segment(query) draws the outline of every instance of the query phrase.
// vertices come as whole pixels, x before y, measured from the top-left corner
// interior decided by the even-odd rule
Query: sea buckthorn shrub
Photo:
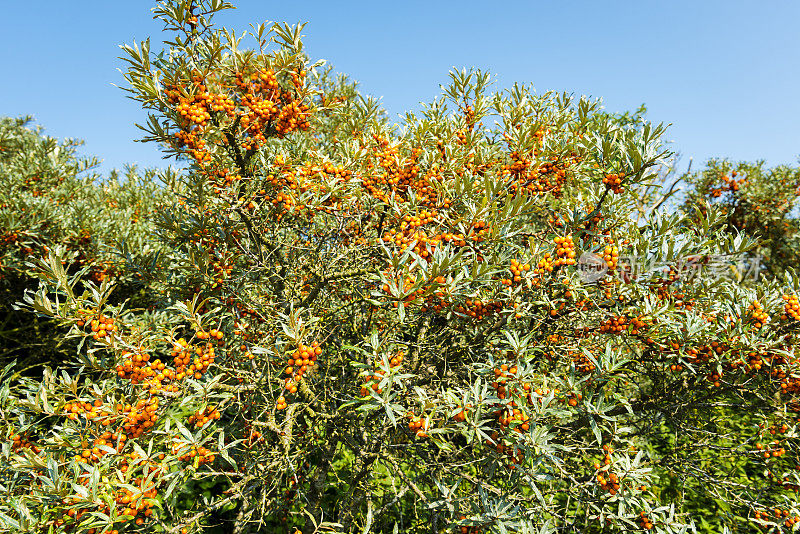
[[[798,219],[800,204],[800,168],[785,165],[768,168],[764,161],[754,162],[735,162],[723,159],[711,159],[701,171],[689,173],[681,178],[690,186],[682,204],[683,211],[701,213],[706,203],[718,206],[727,228],[732,233],[744,233],[758,237],[758,246],[750,254],[758,263],[758,267],[765,277],[780,278],[786,269],[796,269],[800,250],[800,223]]]
[[[147,41],[124,47],[130,95],[147,109],[146,136],[188,167],[169,181],[154,223],[164,254],[150,262],[129,262],[160,298],[152,311],[108,300],[115,282],[68,275],[56,247],[32,265],[43,283],[23,298],[26,309],[68,327],[80,368],[0,382],[0,408],[4,429],[0,523],[6,530],[89,532],[199,532],[219,528],[239,532],[685,532],[693,530],[789,531],[796,521],[798,392],[798,286],[791,274],[763,283],[705,267],[724,258],[741,256],[759,245],[755,238],[729,232],[722,207],[710,205],[698,214],[665,211],[659,166],[668,160],[661,126],[603,112],[596,101],[517,85],[502,90],[481,70],[453,71],[441,97],[392,126],[378,104],[304,55],[299,26],[259,25],[247,36],[212,26],[225,2],[167,0],[154,9],[171,35],[157,54]],[[201,499],[185,499],[186,491],[207,484],[217,489]]]
[[[64,248],[65,269],[72,274],[82,271],[85,278],[98,283],[113,278],[117,283],[114,301],[133,298],[143,302],[142,284],[123,267],[126,258],[117,251],[122,242],[137,260],[155,252],[159,245],[148,238],[152,233],[151,214],[162,189],[156,186],[153,171],[138,172],[134,167],[102,177],[93,170],[98,160],[77,155],[80,142],[70,139],[61,142],[44,135],[41,128],[32,126],[30,117],[14,118],[2,117],[0,121],[0,258],[0,316],[4,317],[0,331],[0,365],[16,359],[18,369],[37,367],[36,373],[41,375],[41,366],[69,360],[68,354],[74,354],[75,346],[63,346],[63,332],[52,323],[25,312],[17,312],[13,307],[25,289],[36,289],[38,281],[25,262],[43,256],[49,249],[59,246]]]

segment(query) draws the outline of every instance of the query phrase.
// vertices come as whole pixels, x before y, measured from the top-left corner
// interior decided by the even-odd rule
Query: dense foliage
[[[166,0],[154,10],[171,35],[157,54],[147,41],[124,47],[129,94],[146,109],[145,140],[158,143],[187,169],[128,181],[76,178],[85,167],[73,162],[62,175],[84,187],[35,189],[25,182],[32,166],[55,160],[53,142],[6,120],[4,148],[23,141],[1,179],[19,185],[2,200],[42,206],[36,218],[13,227],[19,236],[3,261],[17,272],[41,279],[35,291],[18,286],[18,312],[47,323],[51,336],[70,350],[68,361],[35,376],[14,375],[10,364],[0,387],[2,425],[0,529],[29,532],[582,532],[791,531],[800,520],[798,446],[800,304],[791,260],[796,256],[798,169],[716,161],[670,185],[662,126],[646,123],[641,113],[611,116],[597,102],[519,85],[499,90],[483,71],[453,71],[441,97],[393,126],[374,100],[360,95],[355,85],[305,56],[298,27],[275,23],[242,35],[211,25],[216,13],[231,6],[219,0]],[[92,245],[77,262],[71,236],[88,226]],[[689,185],[678,206],[669,201],[681,182]]]
[[[26,266],[26,261],[44,256],[50,249],[61,247],[66,270],[72,274],[82,269],[82,276],[97,283],[113,276],[118,284],[113,301],[134,298],[137,303],[143,304],[147,293],[133,272],[122,270],[125,259],[115,252],[117,243],[124,242],[133,255],[142,257],[158,249],[159,245],[148,238],[152,232],[151,215],[159,201],[164,198],[163,191],[155,182],[153,172],[138,173],[135,168],[128,168],[122,177],[116,173],[104,179],[91,170],[98,164],[94,158],[80,157],[77,153],[80,142],[68,139],[62,143],[43,135],[41,129],[31,128],[29,116],[17,119],[0,118],[0,275],[0,364],[4,365],[16,359],[18,370],[34,368],[39,376],[43,364],[59,364],[69,362],[75,354],[75,344],[64,344],[64,331],[28,312],[17,312],[14,305],[26,289],[36,289],[36,274]]]

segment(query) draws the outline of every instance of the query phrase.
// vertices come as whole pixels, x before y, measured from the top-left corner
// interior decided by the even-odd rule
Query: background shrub
[[[0,316],[4,317],[0,331],[0,365],[16,360],[16,367],[40,374],[42,365],[67,364],[74,353],[76,346],[64,343],[64,330],[44,318],[16,310],[14,305],[26,289],[36,289],[36,276],[25,264],[33,258],[42,257],[50,249],[61,247],[66,271],[72,274],[82,270],[85,277],[98,283],[109,277],[118,283],[113,299],[116,303],[132,298],[131,305],[141,305],[145,302],[142,284],[136,282],[135,272],[123,272],[122,265],[125,260],[116,249],[122,243],[138,257],[155,252],[160,246],[152,240],[151,215],[164,193],[152,171],[141,173],[131,166],[121,175],[115,172],[104,178],[91,171],[97,164],[96,159],[76,156],[76,149],[82,143],[72,140],[58,141],[43,134],[41,128],[31,126],[31,118],[0,118],[0,229]]]

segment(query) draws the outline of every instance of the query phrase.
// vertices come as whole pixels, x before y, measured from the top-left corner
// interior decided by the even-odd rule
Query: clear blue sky
[[[395,3],[367,1],[336,2],[311,0],[288,2],[240,0],[239,9],[221,14],[219,23],[243,30],[252,22],[265,20],[306,21],[306,49],[314,59],[323,58],[361,83],[361,91],[380,97],[392,117],[436,96],[451,67],[477,67],[494,72],[500,85],[531,81],[539,92],[551,89],[603,97],[607,110],[624,111],[646,103],[651,120],[673,123],[668,135],[686,163],[691,156],[696,164],[711,156],[767,160],[770,164],[796,163],[800,152],[800,33],[800,3],[795,0],[757,2],[736,0],[612,1],[545,0],[492,2],[411,0]],[[0,115],[32,114],[51,136],[84,138],[84,152],[103,158],[102,171],[130,162],[152,167],[164,164],[155,145],[132,142],[139,135],[132,123],[144,121],[143,111],[113,84],[123,85],[118,45],[151,36],[158,41],[161,28],[148,10],[155,4],[146,0],[3,1],[0,25]]]

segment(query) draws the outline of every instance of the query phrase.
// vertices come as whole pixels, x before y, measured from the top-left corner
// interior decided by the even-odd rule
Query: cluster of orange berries
[[[462,422],[466,421],[467,413],[468,409],[471,408],[471,405],[468,405],[465,407],[458,405],[456,409],[456,413],[452,416],[453,420],[458,422]]]
[[[273,126],[278,137],[282,137],[295,130],[306,131],[310,126],[309,117],[309,105],[302,104],[295,100],[291,100],[281,108],[276,118]]]
[[[547,192],[551,193],[555,196],[559,197],[566,182],[568,170],[575,164],[579,162],[581,158],[573,155],[570,159],[559,160],[554,155],[551,162],[544,162],[536,169],[530,172],[530,178],[536,180],[535,185],[535,189],[540,192]]]
[[[131,516],[135,524],[142,525],[146,518],[151,518],[153,514],[153,508],[157,503],[157,489],[154,485],[147,489],[139,489],[135,492],[129,489],[120,489],[115,496],[115,503],[123,516]],[[133,462],[139,459],[137,453],[130,453],[129,457]],[[161,474],[161,468],[156,466],[153,472],[157,475]],[[153,466],[155,462],[145,459],[144,462]],[[159,456],[163,460],[163,454]]]
[[[202,85],[199,93],[188,97],[180,97],[174,111],[183,119],[184,126],[188,124],[195,124],[199,126],[204,126],[211,117],[208,108],[208,104],[216,100],[212,95],[205,91]],[[230,105],[232,112],[233,104],[223,95],[219,95],[220,99],[220,103],[214,102],[212,105],[219,109],[224,109]]]
[[[637,519],[637,521],[640,527],[645,530],[649,530],[653,529],[654,525],[651,519],[646,515],[644,511],[642,511]]]
[[[280,395],[276,400],[276,410],[280,411],[284,410],[288,407],[288,403],[284,395]],[[286,387],[291,392],[296,392],[297,387],[294,383]]]
[[[98,422],[104,426],[110,425],[110,417],[111,413],[107,410],[103,409],[103,402],[98,399],[93,402],[84,402],[76,401],[65,404],[64,411],[69,419],[76,422],[81,415],[88,420]]]
[[[556,258],[552,263],[553,268],[559,267],[562,265],[573,265],[576,263],[575,256],[576,258],[575,246],[571,234],[563,237],[557,237],[553,240],[556,246],[555,254]]]
[[[706,375],[706,379],[713,384],[714,387],[721,387],[721,381],[722,375],[721,371],[714,371]]]
[[[27,435],[16,433],[11,433],[8,438],[12,443],[12,448],[15,452],[25,448],[30,448],[33,452],[37,454],[40,452],[40,448],[36,445],[32,443]]]
[[[446,286],[442,289],[437,287],[431,294],[426,297],[421,309],[424,312],[431,310],[435,312],[439,312],[448,307],[452,304],[449,298],[449,292]],[[433,279],[434,285],[443,286],[447,283],[447,279],[443,276],[439,276]]]
[[[731,171],[731,176],[723,175],[721,178],[723,185],[719,187],[713,188],[709,191],[713,198],[719,198],[725,191],[736,192],[747,182],[746,176],[738,180],[734,179],[739,174],[735,171]]]
[[[273,186],[268,190],[263,188],[257,192],[257,197],[261,198],[267,203],[272,204],[273,209],[277,212],[277,216],[278,220],[282,219],[285,214],[288,214],[294,205],[295,212],[299,212],[300,208],[295,205],[295,201],[292,195],[293,191],[298,190],[305,191],[304,187],[300,187],[293,171],[288,171],[277,177],[271,174],[267,176],[267,181]],[[258,198],[248,201],[243,197],[239,197],[238,202],[249,210],[255,210],[257,206],[256,202]]]
[[[594,372],[596,368],[595,364],[593,363],[591,359],[581,352],[576,353],[571,353],[572,360],[574,364],[577,371],[582,374],[588,374]]]
[[[184,97],[181,90],[185,86],[176,84],[168,85],[165,94],[174,111],[177,115],[180,129],[175,135],[178,147],[187,146],[191,155],[199,161],[211,158],[204,150],[205,144],[199,136],[210,118],[209,108],[213,105],[219,109],[226,109],[229,113],[233,114],[233,104],[224,94],[212,95],[207,90],[202,76],[195,72],[185,87],[195,93]]]
[[[763,355],[757,352],[752,351],[747,354],[747,364],[751,370],[756,371],[760,371],[767,363],[764,358]]]
[[[306,71],[302,70],[298,71],[291,71],[292,84],[295,88],[299,90],[305,85]]]
[[[487,222],[483,220],[479,220],[474,223],[469,230],[467,237],[475,243],[479,243],[483,241],[490,232],[490,229]]]
[[[318,358],[322,353],[322,349],[315,340],[311,345],[298,344],[297,350],[290,355],[287,361],[287,366],[284,373],[288,376],[287,383],[291,380],[298,381],[302,380],[304,375],[312,371],[316,363]]]
[[[442,179],[433,169],[422,176],[417,160],[422,152],[421,148],[413,148],[409,156],[401,157],[397,145],[389,146],[389,141],[377,134],[373,134],[373,139],[376,143],[372,150],[376,161],[367,163],[367,173],[359,177],[361,181],[361,186],[373,197],[388,204],[391,197],[396,201],[403,202],[407,201],[411,190],[419,205],[432,209],[438,207],[446,207],[450,206],[450,200],[445,198],[439,198],[437,189],[432,185]]]
[[[633,318],[631,319],[624,315],[619,316],[614,316],[602,322],[599,327],[599,332],[602,333],[618,334],[627,331],[634,335],[638,335],[648,325],[639,317]]]
[[[202,137],[206,126],[214,113],[222,113],[229,118],[236,117],[245,137],[241,147],[246,150],[255,150],[266,142],[267,135],[282,137],[297,129],[305,130],[309,127],[308,116],[310,108],[293,97],[290,91],[281,91],[275,74],[272,70],[262,69],[249,75],[240,72],[235,74],[234,83],[241,93],[237,102],[225,93],[210,93],[201,74],[195,72],[186,86],[191,88],[192,95],[184,96],[179,85],[169,85],[165,94],[177,116],[180,129],[175,135],[177,148],[186,147],[186,153],[202,165],[210,162],[212,158]],[[305,72],[291,74],[296,88],[305,77]],[[243,111],[237,114],[237,106]],[[225,137],[224,142],[230,141]]]
[[[176,139],[175,148],[186,148],[186,153],[202,166],[211,162],[212,158],[212,154],[206,150],[206,143],[200,136],[200,132],[179,130],[173,135]]]
[[[427,418],[410,413],[408,416],[410,420],[409,419],[408,427],[417,437],[422,438],[429,436],[426,431],[428,423]]]
[[[702,345],[688,349],[686,358],[689,363],[701,363],[710,361],[717,355],[721,355],[729,348],[727,344],[714,341],[707,345]],[[681,346],[676,341],[675,345]]]
[[[753,327],[757,329],[761,328],[768,320],[769,316],[764,310],[762,305],[757,301],[753,301],[749,307],[747,308],[750,313],[750,319],[753,324]]]
[[[17,245],[19,240],[20,234],[17,232],[10,232],[3,235],[0,239],[0,243],[7,244],[13,243]]]
[[[191,345],[183,338],[179,338],[174,345],[171,354],[175,367],[174,376],[176,380],[182,380],[187,377],[201,378],[204,371],[208,369],[215,360],[216,356],[214,347],[209,341],[203,345]],[[212,337],[212,331],[215,339],[221,339],[216,336],[222,333],[212,329],[209,333],[199,332],[197,334],[198,339],[206,339]]]
[[[780,443],[774,440],[770,445],[765,447],[762,443],[756,443],[756,449],[762,453],[765,459],[773,458],[777,458],[782,456],[786,454],[786,451],[784,447],[779,447]]]
[[[266,93],[269,95],[273,95],[279,90],[279,86],[276,75],[272,69],[262,68],[260,71],[253,73],[248,77],[242,72],[236,73],[234,84],[244,93]]]
[[[428,210],[423,208],[417,215],[405,215],[400,223],[399,227],[401,231],[408,229],[406,228],[414,229],[433,222],[439,214],[435,209]]]
[[[467,104],[462,108],[463,114],[464,112],[465,121],[467,125],[470,130],[474,127],[475,115],[474,109],[471,105]]]
[[[201,330],[196,333],[196,337],[201,340],[205,340],[210,339],[220,341],[225,337],[223,332],[216,329],[211,329],[207,332]]]
[[[629,322],[630,326],[630,330],[629,330],[632,335],[639,335],[643,329],[647,328],[647,323],[640,317],[634,317]]]
[[[781,425],[774,424],[770,426],[769,431],[770,435],[774,435],[777,433],[785,433],[787,432],[789,428],[787,424],[786,423],[782,423]]]
[[[538,261],[534,272],[537,276],[542,277],[549,273],[552,273],[555,267],[555,265],[551,254],[548,252],[543,255],[543,257]]]
[[[115,367],[118,377],[130,380],[132,384],[143,384],[153,395],[159,391],[178,391],[178,384],[165,385],[162,383],[178,379],[178,375],[171,369],[167,369],[165,364],[159,359],[149,362],[150,357],[147,353],[138,352],[134,353],[127,351],[122,353],[123,361]]]
[[[172,453],[178,455],[178,459],[181,461],[192,461],[196,460],[199,465],[212,463],[215,459],[215,454],[210,450],[202,446],[191,445],[187,443],[174,443],[172,446]]]
[[[188,418],[188,424],[194,424],[198,428],[204,426],[207,422],[221,419],[221,414],[215,407],[207,406],[207,407],[200,409]]]
[[[279,115],[279,110],[277,105],[270,100],[260,98],[254,94],[245,94],[241,99],[241,104],[249,109],[251,113],[251,116],[246,115],[242,117],[242,125],[246,127],[255,119],[259,120],[261,123],[265,124]]]
[[[454,307],[454,311],[458,313],[475,319],[479,321],[487,317],[491,314],[495,313],[503,309],[504,305],[501,301],[496,301],[484,302],[479,299],[467,299],[463,305],[458,305]]]
[[[82,452],[75,458],[79,460],[96,461],[110,452],[104,448],[113,446],[117,452],[121,451],[128,437],[139,437],[157,421],[158,399],[151,398],[138,400],[135,405],[127,404],[118,404],[111,408],[105,408],[99,399],[92,403],[77,401],[65,404],[64,411],[70,420],[76,421],[80,414],[89,421],[99,424],[104,427],[109,426],[117,417],[122,416],[122,425],[120,429],[113,432],[107,429],[96,437],[90,446],[88,441],[81,442]]]
[[[268,175],[265,180],[264,188],[258,192],[276,208],[288,213],[293,208],[295,213],[300,213],[304,210],[303,206],[296,203],[292,195],[295,192],[305,192],[326,187],[319,178],[320,174],[324,174],[332,178],[338,183],[344,182],[350,179],[352,172],[340,165],[336,166],[329,162],[318,162],[310,161],[304,164],[294,167],[287,166],[282,155],[278,155],[275,159],[277,165],[282,166],[282,170]],[[342,203],[335,197],[331,196],[315,209],[305,208],[305,214],[310,217],[317,211],[332,213],[333,208],[340,209]]]
[[[522,265],[517,259],[511,259],[509,269],[511,273],[511,277],[507,279],[502,279],[501,282],[507,286],[511,286],[516,283],[520,282],[522,278],[522,273],[530,270],[530,264],[526,263]]]
[[[429,257],[431,254],[441,242],[450,243],[456,246],[466,246],[466,239],[469,238],[457,233],[453,234],[449,233],[429,236],[425,231],[412,228],[401,228],[400,231],[393,229],[388,230],[379,240],[380,242],[392,244],[396,247],[395,253],[399,254],[407,248],[410,244],[414,244],[413,252],[425,258]]]
[[[335,164],[330,161],[324,161],[317,164],[310,162],[305,165],[297,169],[298,176],[304,178],[318,177],[321,172],[329,177],[334,178],[337,182],[342,183],[347,181],[353,176],[353,171],[348,169],[342,164]],[[305,183],[300,183],[301,189],[307,187]],[[317,187],[323,188],[323,185],[317,183]]]
[[[513,403],[509,408],[502,410],[498,413],[498,422],[503,430],[507,429],[513,425],[514,430],[520,433],[528,431],[530,427],[529,418],[520,408],[514,407],[517,403]]]
[[[566,182],[567,172],[571,166],[579,161],[577,157],[561,160],[556,156],[550,161],[534,166],[531,158],[513,150],[509,155],[510,163],[501,165],[501,172],[505,175],[510,175],[513,179],[508,185],[509,194],[515,194],[519,192],[537,193],[548,192],[558,196]],[[540,143],[544,132],[540,130],[535,133]],[[537,155],[537,150],[533,149],[533,156]]]
[[[608,173],[604,175],[602,182],[603,181],[607,189],[611,190],[614,194],[618,194],[623,191],[622,182],[625,177],[625,173]]]
[[[452,245],[459,247],[463,247],[467,245],[467,236],[458,232],[453,233],[451,232],[447,232],[437,236],[439,240]],[[436,243],[437,239],[435,236],[434,239],[434,243]]]
[[[517,374],[518,370],[517,366],[513,364],[509,366],[508,364],[502,364],[499,366],[494,368],[493,372],[501,385],[505,380],[513,378]]]
[[[576,407],[581,400],[583,399],[583,395],[580,393],[567,393],[564,397],[560,398],[561,402],[565,402],[572,407]]]
[[[618,475],[610,471],[604,473],[598,474],[596,478],[598,484],[602,489],[606,491],[611,495],[615,495],[619,491],[620,487],[620,481]]]
[[[122,515],[129,516],[128,519],[119,517],[120,521],[133,520],[137,525],[141,525],[145,522],[143,518],[152,516],[151,503],[149,499],[155,498],[155,493],[151,491],[135,494],[129,490],[121,490],[114,495],[118,516]],[[54,526],[65,531],[70,531],[88,512],[93,511],[109,515],[111,507],[107,504],[100,504],[99,508],[94,502],[88,508],[79,505],[87,500],[79,495],[63,498],[61,502],[65,507],[69,507],[61,518],[54,521]],[[86,530],[87,534],[97,534],[98,530],[94,528]],[[109,534],[120,534],[117,529],[103,531]],[[143,517],[135,517],[141,510]],[[132,503],[132,507],[127,506]]]
[[[372,170],[380,166],[384,172],[376,172],[374,176],[363,176],[361,184],[374,198],[386,202],[393,193],[397,194],[401,199],[405,201],[404,191],[415,182],[420,172],[417,162],[421,150],[417,148],[412,149],[411,154],[401,160],[398,145],[393,143],[390,147],[389,139],[373,133],[372,138],[375,143],[371,149],[376,161],[368,163],[367,167]]]
[[[256,430],[251,430],[248,434],[245,443],[246,446],[251,447],[255,444],[262,440],[262,433]]]
[[[108,430],[94,438],[91,444],[85,439],[81,444],[82,450],[80,455],[76,455],[75,460],[83,459],[89,461],[96,461],[110,452],[104,447],[115,449],[117,453],[121,452],[127,439],[126,435],[122,432],[112,432]]]
[[[95,340],[105,339],[110,340],[111,336],[115,336],[114,332],[118,332],[118,328],[113,318],[100,315],[90,320],[88,316],[93,312],[86,310],[79,310],[78,313],[80,317],[76,322],[77,326],[82,328],[89,323],[92,334],[92,338]]]
[[[368,374],[363,377],[364,384],[360,389],[360,395],[365,398],[369,393],[370,389],[378,394],[382,393],[382,389],[378,386],[385,375],[385,370],[376,368],[372,374]],[[395,368],[401,365],[404,357],[404,351],[400,351],[389,360],[389,368]]]
[[[782,297],[785,302],[784,305],[784,312],[781,316],[781,320],[789,320],[790,318],[795,321],[800,321],[800,302],[797,295],[791,294],[793,295],[783,295]]]
[[[258,126],[262,127],[276,116],[279,110],[275,102],[282,97],[277,77],[272,69],[262,69],[247,76],[239,71],[235,74],[234,84],[242,94],[239,99],[240,106],[248,109],[250,113],[245,113],[240,116],[242,126],[247,130],[251,123],[261,121]]]
[[[222,285],[224,283],[225,279],[229,278],[233,270],[233,265],[227,264],[220,260],[221,261],[215,261],[210,263],[213,273],[213,283],[212,288]]]
[[[791,377],[787,373],[788,370],[777,366],[788,362],[783,358],[779,356],[772,359],[775,365],[769,371],[769,375],[776,380],[782,380],[781,386],[784,392],[789,393],[788,389],[793,382],[797,383],[798,379],[793,377],[790,381],[786,379]],[[795,360],[790,364],[795,365],[799,362]]]
[[[565,337],[559,334],[547,334],[547,342],[552,345],[557,345],[563,342]],[[555,356],[555,352],[551,355]]]
[[[773,517],[779,521],[785,518],[783,523],[786,528],[792,528],[795,524],[800,523],[800,517],[790,515],[790,511],[776,507],[771,512],[767,510],[755,510],[753,516],[755,520],[770,521]]]
[[[549,252],[545,253],[541,260],[536,265],[535,273],[541,277],[548,273],[552,273],[554,270],[563,265],[575,265],[575,244],[572,240],[572,235],[561,237],[557,237],[552,240],[556,246],[554,259]]]
[[[613,271],[617,266],[619,258],[619,251],[618,247],[612,244],[604,246],[603,254],[603,258],[607,266],[609,271]]]
[[[628,319],[624,316],[616,316],[608,319],[602,322],[599,327],[599,332],[602,333],[617,334],[621,333],[626,330],[628,323]]]
[[[159,408],[159,400],[155,396],[150,398],[137,400],[135,404],[117,405],[117,411],[125,414],[125,419],[123,425],[123,430],[128,437],[139,438],[146,430],[154,426],[158,418],[157,412]]]

